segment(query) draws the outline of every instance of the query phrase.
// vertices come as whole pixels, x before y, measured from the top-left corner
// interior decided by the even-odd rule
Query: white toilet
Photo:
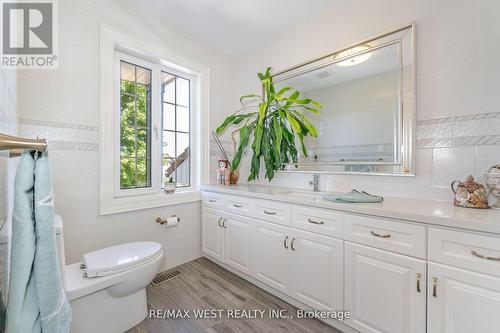
[[[154,277],[159,268],[163,253],[161,245],[155,242],[141,242],[127,243],[102,249],[88,253],[83,256],[82,262],[69,265],[65,265],[63,230],[61,217],[56,216],[56,230],[58,250],[64,288],[68,299],[73,310],[73,318],[71,328],[71,333],[86,333],[91,332],[114,333],[121,333],[133,327],[146,318],[147,312],[146,287]]]

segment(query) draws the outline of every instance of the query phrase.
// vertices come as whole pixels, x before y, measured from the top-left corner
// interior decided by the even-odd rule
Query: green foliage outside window
[[[150,127],[150,85],[146,85],[121,79],[120,110],[121,110],[120,121],[120,188],[127,188],[147,187],[151,185],[150,164],[150,141],[149,137]]]

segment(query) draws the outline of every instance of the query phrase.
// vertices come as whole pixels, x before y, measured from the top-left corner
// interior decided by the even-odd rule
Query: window
[[[209,179],[208,154],[209,142],[208,114],[209,68],[198,61],[158,44],[150,44],[141,36],[136,37],[101,22],[100,26],[99,69],[100,110],[99,117],[99,214],[104,215],[192,202],[201,200],[200,183]],[[176,181],[177,189],[174,194],[165,194],[163,188],[164,181],[171,177]]]
[[[162,90],[162,161],[164,182],[171,177],[176,183],[176,187],[190,187],[190,80],[167,72],[161,72]]]
[[[121,60],[120,66],[120,189],[151,187],[151,74],[151,70]]]
[[[185,190],[191,186],[191,120],[192,77],[186,74],[164,66],[125,54],[117,52],[116,62],[119,69],[119,75],[116,87],[119,98],[119,185],[118,190],[120,196],[126,196],[130,193],[139,194],[153,192],[161,192],[165,181],[174,181],[177,188]]]

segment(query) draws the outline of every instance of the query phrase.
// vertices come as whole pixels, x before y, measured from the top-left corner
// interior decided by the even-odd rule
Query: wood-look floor
[[[214,309],[231,310],[235,309],[258,310],[286,309],[289,314],[295,315],[296,308],[205,258],[200,258],[175,268],[181,271],[181,275],[159,286],[147,288],[148,301],[150,309],[176,309],[187,310]],[[206,333],[222,332],[226,333],[243,332],[268,333],[290,332],[305,333],[341,333],[341,332],[315,319],[276,319],[265,317],[261,319],[236,319],[225,316],[214,319],[197,319],[192,317],[185,319],[154,319],[149,317],[126,333]]]

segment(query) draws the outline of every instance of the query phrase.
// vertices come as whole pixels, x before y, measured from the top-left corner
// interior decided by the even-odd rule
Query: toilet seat
[[[161,251],[161,244],[154,242],[132,242],[109,247],[101,249],[85,254],[82,259],[83,269],[87,278],[102,277],[112,275],[132,269],[137,266],[140,265],[154,257],[158,256]]]

